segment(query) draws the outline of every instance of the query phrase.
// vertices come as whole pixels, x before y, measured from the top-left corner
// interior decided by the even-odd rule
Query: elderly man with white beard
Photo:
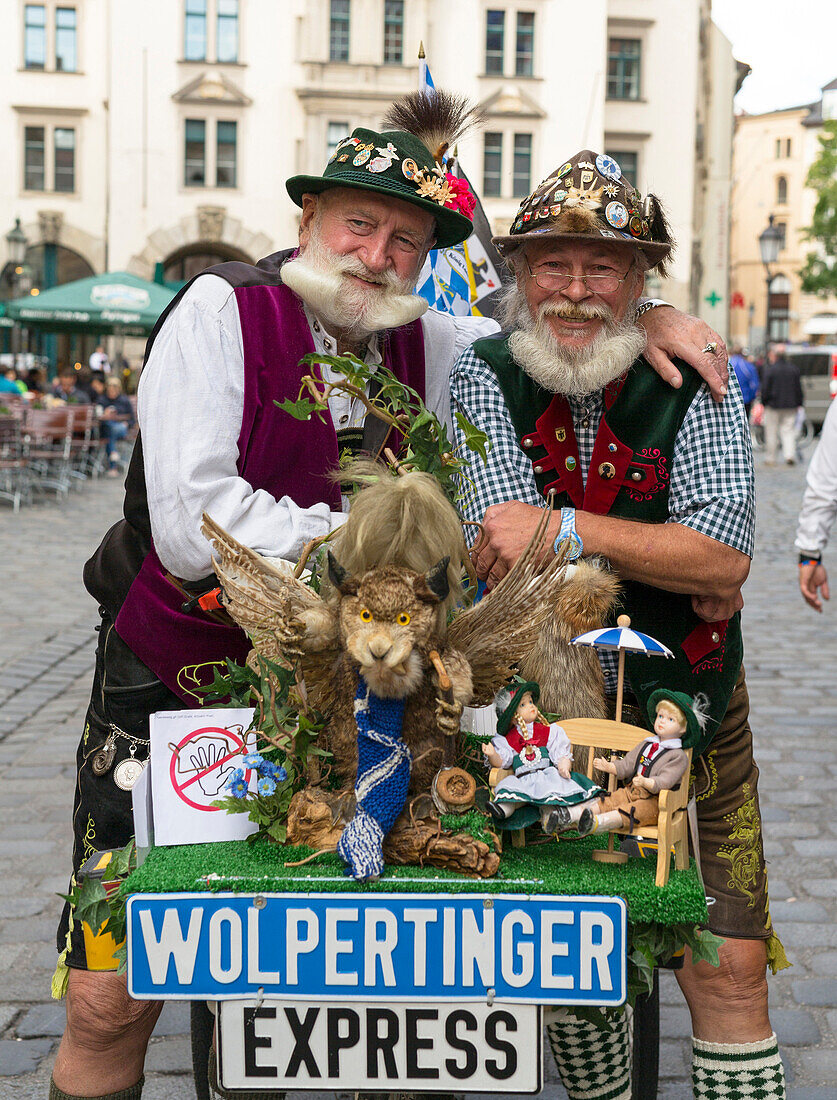
[[[331,475],[342,451],[379,451],[383,441],[361,403],[336,394],[329,401],[329,416],[303,424],[278,408],[276,402],[297,398],[307,352],[330,357],[350,350],[371,366],[383,364],[423,396],[430,408],[448,419],[451,364],[471,341],[498,329],[494,321],[437,314],[413,290],[430,247],[455,245],[470,234],[473,197],[438,164],[470,113],[468,105],[439,93],[433,98],[415,95],[393,106],[381,132],[360,128],[340,143],[321,176],[295,176],[286,183],[291,198],[301,209],[298,249],[274,254],[255,265],[229,262],[198,276],[177,297],[152,333],[140,385],[138,415],[141,433],[126,480],[125,517],[110,530],[85,569],[85,585],[101,606],[102,624],[91,703],[78,753],[78,779],[74,809],[74,872],[92,851],[124,846],[133,832],[130,795],[120,763],[146,760],[150,713],[202,704],[201,689],[226,657],[243,662],[251,645],[244,634],[215,612],[184,613],[183,603],[214,586],[210,546],[199,531],[205,510],[238,540],[264,554],[296,561],[304,544],[345,522],[345,502]],[[66,908],[59,930],[57,988],[68,988],[67,1027],[57,1056],[50,1095],[57,1100],[70,1096],[137,1098],[141,1095],[146,1046],[161,1005],[129,1000],[123,977],[94,968],[78,924],[71,928]],[[665,353],[693,354],[721,392],[714,360],[699,353],[712,331],[669,308],[647,314],[664,375],[673,374]]]
[[[473,465],[464,518],[484,524],[484,535],[472,551],[478,576],[491,588],[500,582],[525,548],[548,500],[555,505],[551,531],[555,550],[564,539],[574,540],[576,554],[606,559],[622,581],[621,602],[633,625],[666,643],[675,660],[652,662],[639,655],[626,659],[630,694],[642,715],[653,692],[660,688],[707,696],[710,719],[707,732],[695,749],[694,773],[702,869],[710,905],[709,928],[724,938],[718,969],[689,960],[677,974],[693,1018],[693,1082],[697,1097],[784,1096],[783,1070],[768,1016],[766,967],[787,964],[770,922],[740,630],[741,586],[747,576],[753,548],[754,502],[749,431],[736,383],[724,403],[716,404],[696,373],[681,363],[684,384],[677,390],[664,385],[644,358],[645,336],[635,320],[646,271],[664,268],[673,244],[662,208],[655,196],[641,197],[612,158],[586,149],[567,161],[524,200],[508,234],[495,240],[515,275],[504,300],[505,332],[479,340],[460,357],[451,375],[452,407],[487,432],[492,444],[487,466]],[[550,1038],[570,1096],[627,1100],[631,1093],[627,1058],[613,1052],[626,1035],[605,1038],[590,1024],[576,1020],[550,1025]],[[606,688],[615,691],[615,654],[602,657]]]

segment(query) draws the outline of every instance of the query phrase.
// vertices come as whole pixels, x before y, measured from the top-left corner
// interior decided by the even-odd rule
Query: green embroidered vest
[[[501,387],[520,446],[532,463],[536,484],[544,497],[553,496],[556,509],[565,506],[647,523],[664,523],[668,518],[669,478],[676,434],[702,381],[695,370],[678,360],[684,384],[675,391],[640,357],[622,378],[604,389],[604,408],[585,484],[582,477],[572,417],[566,399],[541,388],[512,361],[505,333],[477,341],[472,350],[491,367]],[[622,606],[612,614],[629,613],[632,627],[662,641],[674,654],[674,660],[626,654],[626,675],[644,717],[650,695],[659,687],[708,696],[709,722],[694,752],[703,752],[720,726],[742,663],[743,651],[739,613],[729,620],[707,623],[695,616],[689,595],[672,593],[633,581],[623,581]]]

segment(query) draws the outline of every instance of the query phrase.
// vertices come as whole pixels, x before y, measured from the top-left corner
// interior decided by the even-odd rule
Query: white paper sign
[[[212,805],[213,801],[229,796],[225,786],[235,770],[243,767],[243,755],[256,751],[254,731],[247,732],[254,713],[252,708],[208,708],[194,711],[157,712],[150,717],[151,754],[150,758],[154,837],[155,845],[173,845],[244,839],[258,828],[245,814],[230,814]],[[251,790],[255,791],[257,776],[254,770],[245,770],[245,777]]]

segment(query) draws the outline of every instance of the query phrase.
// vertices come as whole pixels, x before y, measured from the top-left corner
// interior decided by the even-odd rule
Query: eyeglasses
[[[554,292],[564,291],[576,280],[583,282],[586,288],[593,293],[606,294],[615,292],[623,282],[627,280],[633,268],[633,263],[624,276],[590,274],[586,275],[579,275],[558,271],[543,267],[533,270],[524,255],[523,261],[529,274],[540,288]]]

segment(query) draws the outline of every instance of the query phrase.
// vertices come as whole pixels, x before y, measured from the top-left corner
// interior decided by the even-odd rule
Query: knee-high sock
[[[769,1038],[752,1043],[740,1044],[711,1043],[693,1038],[692,1080],[695,1100],[784,1100],[786,1095],[784,1069],[780,1058],[776,1034]]]
[[[547,1021],[547,1032],[561,1080],[571,1100],[631,1100],[631,1052],[628,1019],[626,1013],[618,1018],[612,1031],[558,1010]]]
[[[144,1075],[136,1084],[125,1089],[98,1097],[93,1098],[76,1096],[75,1094],[67,1094],[58,1088],[51,1078],[48,1100],[140,1100],[144,1083]]]

